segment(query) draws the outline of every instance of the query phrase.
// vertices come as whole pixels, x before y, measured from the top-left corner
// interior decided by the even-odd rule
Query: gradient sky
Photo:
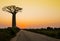
[[[13,15],[7,12],[3,11],[2,10],[2,9],[4,6],[15,5],[19,7],[23,8],[22,12],[18,12],[16,16],[18,17],[16,17],[17,21],[16,19],[17,23],[17,26],[21,28],[37,28],[50,26],[55,27],[60,27],[60,0],[0,0],[0,27],[6,27],[11,26],[12,20],[11,22],[12,16]]]

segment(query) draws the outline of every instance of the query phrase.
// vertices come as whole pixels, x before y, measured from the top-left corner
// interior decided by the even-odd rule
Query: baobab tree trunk
[[[12,27],[15,28],[16,26],[16,14],[12,14]]]

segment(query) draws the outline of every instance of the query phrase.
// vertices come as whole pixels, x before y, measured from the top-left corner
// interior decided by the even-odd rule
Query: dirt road
[[[57,39],[53,38],[43,35],[31,32],[22,30],[21,31],[17,33],[17,34],[13,39],[12,37],[11,41],[60,41],[60,39]]]

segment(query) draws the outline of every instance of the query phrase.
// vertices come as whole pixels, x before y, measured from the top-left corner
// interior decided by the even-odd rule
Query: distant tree
[[[17,7],[14,5],[10,5],[12,6],[7,6],[2,8],[3,11],[6,11],[12,14],[12,26],[13,28],[16,27],[16,13],[22,10],[22,8]]]
[[[53,30],[53,28],[51,27],[47,27],[47,30]]]
[[[54,30],[60,30],[60,28],[54,28]]]

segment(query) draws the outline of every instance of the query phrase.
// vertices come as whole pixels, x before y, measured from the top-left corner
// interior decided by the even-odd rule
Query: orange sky
[[[60,27],[60,0],[0,0],[0,27],[6,27],[11,26],[12,20],[11,22],[12,16],[10,13],[2,11],[2,9],[4,6],[15,5],[19,7],[22,7],[23,8],[22,12],[18,12],[16,16],[18,17],[16,17],[17,21],[16,19],[17,25],[18,27],[23,28],[31,28],[32,26],[32,28],[36,27],[36,28],[48,26],[59,27]]]

